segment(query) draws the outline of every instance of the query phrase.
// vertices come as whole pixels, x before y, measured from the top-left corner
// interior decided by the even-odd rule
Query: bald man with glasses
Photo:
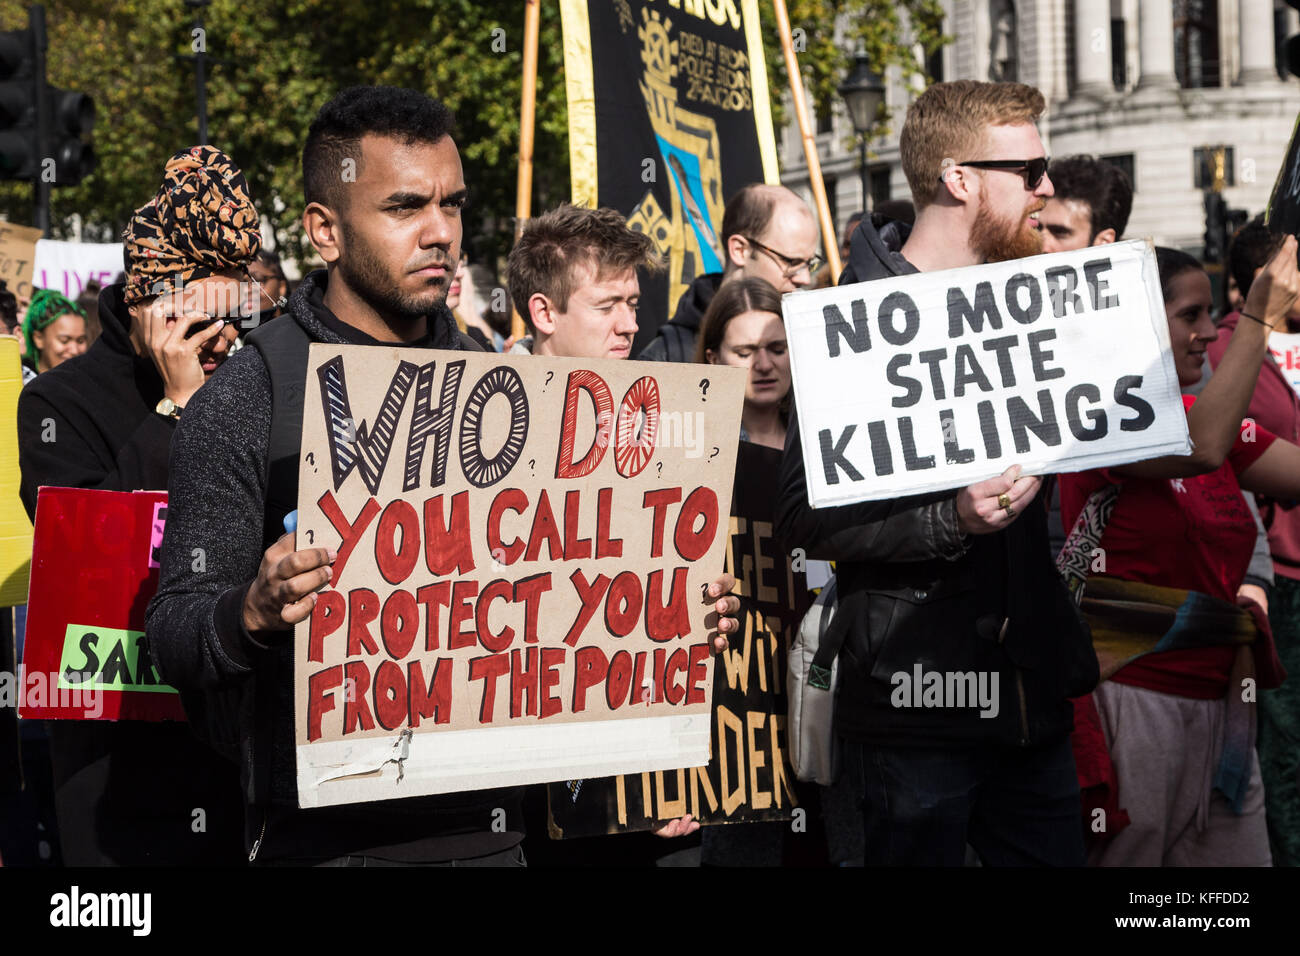
[[[805,202],[786,187],[757,183],[744,186],[726,203],[721,232],[725,271],[698,276],[681,297],[672,320],[659,328],[657,336],[637,357],[642,360],[688,362],[693,359],[701,318],[717,290],[724,283],[740,277],[764,279],[782,294],[808,286],[824,261],[818,253],[819,233],[815,218]]]

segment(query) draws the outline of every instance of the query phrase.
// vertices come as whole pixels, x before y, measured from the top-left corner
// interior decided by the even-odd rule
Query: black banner
[[[612,207],[626,215],[632,228],[648,233],[669,265],[665,275],[641,278],[640,328],[632,352],[636,355],[670,316],[680,296],[697,275],[723,271],[719,233],[726,199],[747,183],[779,182],[755,0],[683,0],[678,5],[636,0],[562,0],[574,203]]]

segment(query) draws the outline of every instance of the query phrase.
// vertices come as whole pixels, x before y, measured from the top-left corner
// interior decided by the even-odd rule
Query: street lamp
[[[846,104],[860,147],[859,165],[862,193],[862,208],[869,208],[868,172],[866,162],[867,138],[885,98],[885,88],[881,77],[871,68],[870,59],[865,51],[860,47],[854,55],[854,68],[847,78],[839,85],[838,90]]]

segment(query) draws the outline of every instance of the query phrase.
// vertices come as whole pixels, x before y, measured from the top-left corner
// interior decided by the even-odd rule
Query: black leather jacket
[[[808,504],[797,416],[788,431],[776,531],[788,549],[803,548],[809,558],[837,561],[839,608],[832,626],[845,632],[836,715],[837,729],[844,737],[887,746],[1034,745],[1058,739],[1072,727],[1071,697],[1091,691],[1099,678],[1090,636],[1051,561],[1044,503],[1038,499],[1006,530],[989,535],[964,536],[957,527],[956,491],[813,510]],[[917,271],[898,254],[909,227],[891,222],[881,232],[867,219],[853,236],[851,258],[840,284]],[[947,693],[940,698],[922,692],[939,674]],[[966,697],[964,706],[958,706],[957,689]]]

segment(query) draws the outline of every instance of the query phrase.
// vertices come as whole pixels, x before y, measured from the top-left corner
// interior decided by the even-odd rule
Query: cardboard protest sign
[[[1132,241],[1006,262],[898,277],[788,295],[783,300],[810,502],[813,508],[959,488],[997,475],[1016,463],[1028,474],[1066,472],[1117,465],[1167,454],[1190,454],[1191,448],[1170,346],[1155,257],[1149,242]]]
[[[721,570],[745,372],[727,368],[313,344],[307,370],[299,477],[297,545],[337,549],[332,579],[295,635],[296,742],[300,806],[316,806],[701,764],[708,759],[711,669],[705,589]]]
[[[720,658],[714,674],[711,760],[703,767],[555,783],[549,785],[550,829],[554,838],[579,837],[652,828],[689,812],[704,825],[789,819],[799,800],[786,742],[786,652],[810,601],[801,561],[779,548],[772,534],[782,452],[744,441],[739,447],[725,568],[737,577],[741,630]]]
[[[19,496],[21,479],[16,428],[11,426],[0,430],[0,608],[20,605],[26,601],[32,549],[32,526]],[[23,386],[19,343],[11,337],[0,337],[0,422],[16,423],[18,398]]]
[[[87,243],[42,239],[36,245],[33,278],[36,287],[54,290],[75,301],[90,281],[97,281],[101,287],[111,284],[119,273],[123,272],[123,243]]]
[[[42,235],[41,230],[6,222],[0,222],[0,278],[6,281],[8,290],[21,299],[31,297],[36,244]]]
[[[144,625],[146,608],[158,585],[158,550],[166,521],[166,492],[115,492],[43,486],[38,496],[19,714],[24,718],[185,720],[178,691],[160,681],[150,659]]]

